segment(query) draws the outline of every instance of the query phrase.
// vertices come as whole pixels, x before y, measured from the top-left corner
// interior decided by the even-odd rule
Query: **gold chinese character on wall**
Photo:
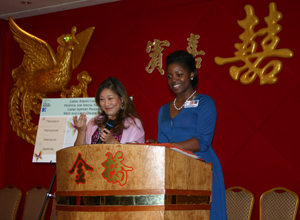
[[[187,52],[188,52],[194,56],[195,57],[198,55],[205,55],[205,52],[203,50],[197,51],[198,38],[199,40],[200,36],[198,35],[194,35],[192,32],[190,35],[190,38],[187,38],[188,42]],[[196,68],[200,68],[201,66],[202,58],[200,57],[196,58],[195,58],[196,64]]]
[[[264,19],[267,25],[267,28],[262,28],[255,33],[254,28],[259,22],[259,19],[255,14],[253,6],[247,4],[244,8],[247,16],[244,20],[239,20],[238,25],[244,29],[244,32],[238,37],[244,42],[235,44],[236,51],[234,57],[227,58],[215,57],[216,64],[221,65],[240,61],[244,62],[244,66],[240,67],[235,66],[231,66],[229,72],[231,77],[235,80],[240,79],[241,83],[247,85],[253,83],[258,76],[260,80],[260,85],[270,84],[274,84],[278,81],[277,74],[281,72],[283,66],[281,60],[270,60],[265,66],[261,68],[262,62],[267,58],[274,57],[289,58],[293,57],[293,52],[288,48],[277,49],[280,39],[277,35],[281,30],[283,28],[278,23],[282,18],[283,16],[281,12],[277,11],[276,5],[274,2],[269,4],[269,16]],[[258,37],[264,37],[260,43],[262,51],[258,52],[258,47],[259,45],[256,41]]]
[[[164,71],[162,68],[162,51],[165,49],[162,47],[167,46],[167,48],[170,44],[169,41],[165,40],[166,41],[161,41],[157,39],[155,39],[154,42],[152,42],[148,41],[146,49],[147,54],[148,53],[150,53],[149,56],[151,59],[149,63],[146,68],[145,68],[148,73],[152,73],[156,67],[158,67],[157,68],[161,75],[164,75]],[[149,52],[153,51],[152,52],[152,53]]]

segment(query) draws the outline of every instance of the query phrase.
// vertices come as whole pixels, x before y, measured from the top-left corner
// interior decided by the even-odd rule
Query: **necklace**
[[[190,95],[192,96],[189,96],[181,107],[177,108],[175,102],[176,104],[177,97],[174,99],[173,104],[175,109],[179,111],[180,110],[184,107],[186,101],[187,101],[197,92],[195,91]]]

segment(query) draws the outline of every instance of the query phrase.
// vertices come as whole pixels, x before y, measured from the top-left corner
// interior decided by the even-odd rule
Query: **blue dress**
[[[212,199],[210,215],[210,220],[227,220],[226,207],[225,188],[222,168],[218,158],[211,146],[212,139],[213,139],[216,121],[216,116],[217,114],[215,104],[212,98],[206,95],[199,94],[194,100],[199,100],[198,106],[193,108],[184,108],[172,119],[170,115],[170,102],[160,108],[158,118],[158,141],[162,143],[181,142],[190,139],[194,137],[197,138],[200,144],[200,151],[194,153],[209,163],[213,163],[213,182]]]

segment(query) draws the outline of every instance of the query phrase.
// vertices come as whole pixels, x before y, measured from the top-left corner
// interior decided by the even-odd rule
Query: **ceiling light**
[[[32,2],[28,1],[23,1],[20,3],[27,5],[28,4],[32,4]]]

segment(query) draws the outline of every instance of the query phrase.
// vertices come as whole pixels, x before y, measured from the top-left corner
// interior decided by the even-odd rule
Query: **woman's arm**
[[[173,145],[185,150],[195,152],[200,151],[200,146],[199,142],[197,138],[194,137],[185,141],[179,142],[174,142],[170,143],[173,144]]]
[[[86,143],[86,134],[87,126],[86,124],[87,120],[86,115],[85,113],[81,113],[79,117],[79,119],[77,116],[73,116],[73,120],[76,130],[77,128],[78,134],[76,140],[74,144],[74,146],[85,145]]]
[[[168,137],[167,137],[162,133],[161,128],[161,123],[162,117],[164,110],[165,106],[163,106],[159,109],[158,118],[158,122],[157,120],[158,126],[158,133],[157,140],[151,139],[146,142],[150,143],[168,143],[170,142]]]
[[[134,121],[129,117],[127,117],[125,121],[125,127],[127,127],[127,129],[124,129],[123,132],[122,136],[121,143],[125,144],[126,143],[138,142],[139,143],[145,143],[145,134],[144,129],[142,123],[139,119],[135,118],[135,124]]]
[[[195,137],[192,138],[188,140],[181,142],[175,143],[175,147],[176,145],[179,147],[185,150],[196,152],[199,151],[205,151],[209,148],[210,148],[214,133],[216,122],[216,115],[217,117],[216,107],[214,102],[212,98],[208,96],[202,96],[199,101],[199,105],[197,111],[198,114],[197,127],[195,134]]]
[[[85,145],[86,145],[86,132],[84,131],[82,132],[78,131],[78,134],[76,140],[74,144],[74,146]]]

